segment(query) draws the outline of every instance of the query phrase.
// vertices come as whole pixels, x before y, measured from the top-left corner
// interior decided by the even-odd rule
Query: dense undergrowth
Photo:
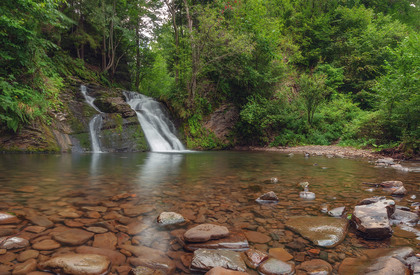
[[[107,86],[122,86],[164,100],[180,121],[184,139],[190,148],[217,149],[238,145],[289,146],[308,144],[333,144],[375,148],[397,148],[411,155],[418,153],[420,134],[419,123],[420,117],[420,1],[388,1],[362,0],[358,1],[270,0],[159,1],[119,0],[98,1],[7,0],[0,3],[0,126],[2,130],[17,132],[24,126],[36,121],[48,124],[64,104],[60,100],[60,93],[74,78]],[[227,103],[236,106],[239,111],[239,118],[230,136],[230,144],[223,143],[203,125],[203,121],[220,106]],[[156,26],[152,37],[145,34],[151,30],[142,20],[145,16]],[[162,8],[167,9],[169,18],[163,21],[154,11]]]

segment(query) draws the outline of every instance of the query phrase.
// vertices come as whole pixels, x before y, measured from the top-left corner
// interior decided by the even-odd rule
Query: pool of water
[[[94,205],[107,205],[111,197],[123,193],[131,194],[133,203],[153,209],[136,219],[144,223],[146,229],[141,232],[135,242],[161,250],[170,255],[172,250],[183,249],[173,245],[172,236],[157,226],[154,220],[161,211],[174,211],[182,214],[191,221],[185,228],[193,224],[212,223],[224,225],[233,230],[254,230],[272,237],[274,232],[279,236],[293,236],[283,239],[272,238],[270,242],[250,245],[261,250],[267,250],[272,247],[285,247],[299,237],[285,229],[284,223],[287,217],[299,215],[325,215],[320,209],[346,206],[350,211],[363,198],[389,195],[383,189],[366,186],[364,182],[377,183],[388,180],[401,180],[409,193],[402,198],[393,198],[398,205],[410,207],[414,211],[412,204],[420,200],[419,172],[407,172],[386,168],[377,168],[366,160],[331,158],[319,156],[306,158],[301,154],[290,155],[273,152],[201,152],[179,153],[150,153],[111,154],[73,154],[53,155],[35,154],[31,155],[15,154],[0,154],[0,195],[2,199],[0,210],[25,215],[29,210],[48,217],[61,227],[67,217],[60,216],[60,211],[79,210],[83,202],[90,202]],[[317,248],[329,255],[328,259],[336,272],[344,258],[362,256],[365,249],[407,246],[417,247],[420,242],[414,234],[398,234],[385,241],[366,241],[358,237],[351,231],[343,243],[332,249]],[[255,202],[256,198],[269,191],[274,191],[281,200],[276,205],[261,205]],[[120,205],[108,204],[107,212],[94,216],[84,213],[74,219],[93,219],[100,222],[108,212],[122,213]],[[310,182],[309,190],[317,195],[315,200],[304,200],[299,197],[299,182]],[[306,241],[302,241],[310,248],[314,246]],[[272,183],[270,178],[277,178],[278,182]],[[410,164],[413,168],[418,164]]]

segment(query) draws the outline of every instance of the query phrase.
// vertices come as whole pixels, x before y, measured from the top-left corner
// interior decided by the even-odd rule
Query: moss
[[[80,145],[81,148],[86,151],[91,151],[91,145],[90,134],[88,133],[77,133],[72,135],[72,136],[79,141]]]

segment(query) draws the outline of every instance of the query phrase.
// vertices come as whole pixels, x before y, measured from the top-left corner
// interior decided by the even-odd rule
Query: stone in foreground
[[[202,224],[192,228],[185,232],[184,237],[184,239],[188,242],[204,242],[208,241],[212,239],[218,239],[226,237],[229,235],[229,231],[225,226],[221,226],[212,224]]]
[[[18,237],[3,237],[1,238],[0,239],[0,249],[6,249],[11,250],[9,249],[23,248],[29,246],[29,241],[25,239]]]
[[[107,257],[99,255],[91,254],[65,254],[53,258],[43,263],[39,264],[39,269],[49,271],[58,274],[66,274],[89,275],[99,275],[108,273],[109,267],[111,262]]]
[[[396,209],[394,213],[392,214],[391,219],[391,223],[394,224],[403,224],[409,226],[414,226],[418,223],[419,219],[418,215],[415,213],[409,211],[399,210],[401,209]]]
[[[306,216],[296,216],[290,218],[286,223],[286,227],[301,235],[303,237],[309,240],[316,245],[329,248],[333,247],[337,245],[343,241],[346,236],[347,232],[348,224],[347,220],[328,217]]]
[[[269,256],[265,253],[261,251],[254,249],[250,248],[252,249],[247,250],[245,253],[246,258],[245,259],[247,265],[252,268],[255,269],[263,262],[268,259]]]
[[[246,272],[246,266],[240,255],[240,253],[232,251],[218,249],[218,250],[199,249],[194,252],[194,254],[190,269],[193,271],[197,271],[202,272],[208,271],[213,268],[219,266],[228,269],[236,271]]]
[[[184,243],[183,245],[186,250],[190,251],[194,251],[200,248],[209,249],[224,249],[236,251],[244,251],[249,249],[249,244],[245,236],[242,232],[231,232],[228,237],[223,238],[216,240],[211,240],[206,242],[200,243]]]
[[[249,273],[239,271],[235,271],[226,269],[222,267],[214,267],[208,272],[204,275],[246,275]]]
[[[185,221],[184,217],[180,214],[173,212],[162,212],[157,218],[157,223],[161,225],[170,225],[177,224],[185,222]]]
[[[15,216],[8,213],[0,212],[0,225],[11,224],[16,224],[20,222],[20,220]]]
[[[259,273],[263,275],[285,275],[294,274],[294,267],[293,265],[274,258],[269,258],[269,259],[262,263],[258,268]]]
[[[395,210],[395,202],[392,200],[388,200],[384,197],[375,197],[366,199],[359,203],[355,208],[352,217],[352,221],[355,225],[358,234],[366,239],[378,239],[376,240],[385,239],[391,237],[392,231],[389,219]]]
[[[69,230],[57,233],[52,237],[57,241],[62,244],[68,245],[72,245],[76,246],[77,245],[81,245],[88,241],[94,234],[90,232],[80,229],[71,229]]]
[[[323,260],[319,259],[315,259],[308,261],[304,262],[298,266],[297,265],[296,270],[301,272],[305,272],[305,274],[327,275],[331,274],[333,269],[331,265],[327,262]]]
[[[382,257],[378,259],[377,259],[374,264],[370,266],[365,270],[363,274],[370,275],[388,274],[397,275],[402,275],[409,274],[409,272],[406,266],[399,260],[395,258],[391,257]]]
[[[308,191],[303,191],[299,193],[300,198],[304,199],[311,200],[315,199],[316,197],[315,193]]]
[[[263,204],[266,203],[277,203],[279,200],[276,194],[272,191],[269,192],[264,194],[258,198],[257,197],[256,202]]]
[[[144,266],[150,268],[154,270],[160,270],[166,274],[170,274],[174,273],[176,267],[174,262],[165,255],[165,253],[159,250],[139,245],[135,246],[129,245],[121,245],[120,248],[124,249],[137,256],[129,258],[129,263],[133,266],[137,267],[140,266]]]

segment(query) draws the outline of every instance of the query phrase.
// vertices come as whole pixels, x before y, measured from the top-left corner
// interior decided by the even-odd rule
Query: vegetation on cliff
[[[336,143],[346,145],[384,147],[398,147],[410,153],[418,152],[420,109],[420,1],[332,0],[216,0],[208,1],[174,0],[94,0],[90,1],[28,0],[5,0],[0,3],[0,127],[17,132],[25,125],[37,121],[49,123],[62,106],[59,93],[74,77],[108,86],[121,86],[162,99],[181,120],[185,139],[191,146],[209,149],[233,145],[270,145],[327,144]],[[238,119],[230,135],[230,143],[223,143],[203,126],[206,119],[223,104],[232,104],[238,111]]]

